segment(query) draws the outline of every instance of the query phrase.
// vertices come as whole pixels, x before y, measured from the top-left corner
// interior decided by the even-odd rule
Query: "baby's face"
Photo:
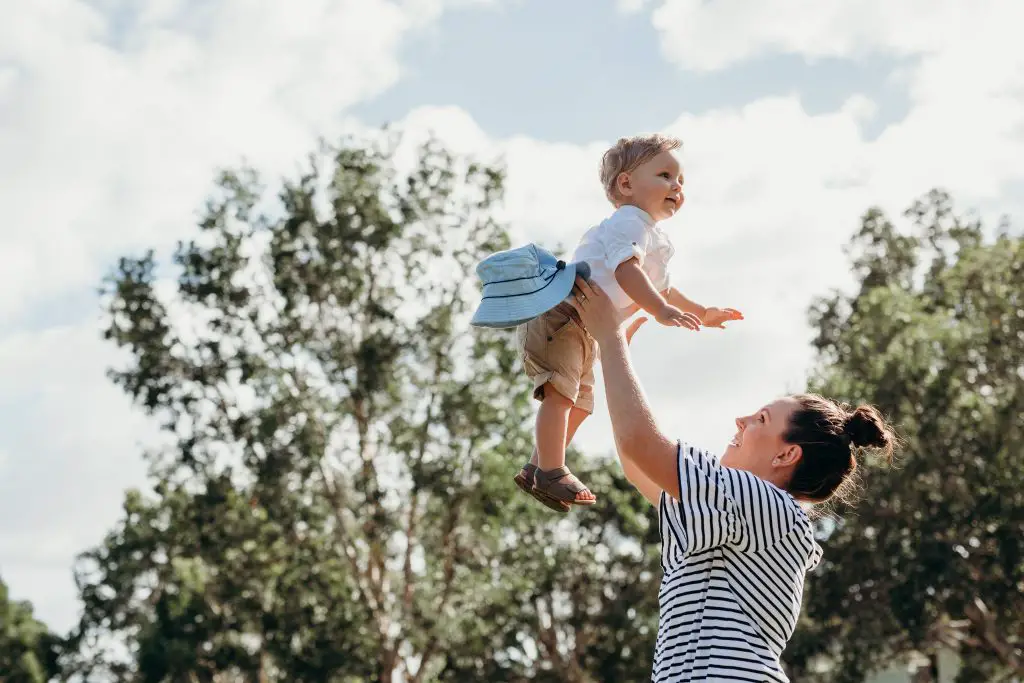
[[[664,220],[673,216],[683,204],[685,198],[683,192],[683,176],[679,157],[672,151],[665,151],[625,175],[620,184],[620,190],[627,202],[641,208],[657,221]]]

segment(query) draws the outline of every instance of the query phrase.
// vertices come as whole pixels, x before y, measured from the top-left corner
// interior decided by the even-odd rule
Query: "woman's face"
[[[789,472],[799,459],[801,449],[786,443],[783,437],[788,428],[790,417],[799,406],[795,398],[785,397],[768,404],[751,414],[736,418],[737,433],[726,449],[721,459],[721,464],[728,467],[745,470],[779,485],[778,479],[788,479]]]

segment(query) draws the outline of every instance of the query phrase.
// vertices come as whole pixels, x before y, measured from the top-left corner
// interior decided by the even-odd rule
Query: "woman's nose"
[[[742,431],[744,427],[744,423],[742,418],[738,417],[736,419],[735,417],[735,422],[736,426],[739,431]]]

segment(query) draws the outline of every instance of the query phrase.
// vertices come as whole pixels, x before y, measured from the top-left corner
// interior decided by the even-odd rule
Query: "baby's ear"
[[[620,172],[616,179],[616,188],[621,196],[630,196],[632,191],[631,184],[631,179],[628,172]]]

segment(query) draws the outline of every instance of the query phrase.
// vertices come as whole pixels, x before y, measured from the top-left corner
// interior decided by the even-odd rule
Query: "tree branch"
[[[365,580],[364,572],[359,566],[355,548],[350,545],[349,535],[344,517],[345,505],[339,489],[327,472],[324,461],[321,457],[319,464],[319,469],[336,517],[335,535],[342,549],[342,553],[349,563],[360,599],[369,607],[380,631],[383,627],[383,620],[382,607],[376,600],[371,588],[364,584]]]
[[[457,555],[457,541],[455,532],[461,515],[461,500],[451,506],[443,539],[444,559],[444,575],[441,596],[434,612],[440,621],[443,617],[444,611],[450,598],[454,582],[455,568],[455,559]],[[416,674],[409,683],[419,683],[429,663],[435,655],[440,640],[436,628],[431,632],[427,643],[422,653],[421,661]]]
[[[534,602],[537,612],[537,632],[541,643],[548,659],[552,664],[561,680],[569,680],[569,672],[558,646],[558,635],[555,626],[555,618],[553,612],[541,598],[537,597]],[[549,623],[546,627],[543,623],[543,617],[546,611]]]
[[[1024,674],[1024,663],[1016,652],[1016,648],[999,635],[999,630],[994,617],[985,604],[980,598],[976,597],[967,604],[965,611],[967,617],[970,621],[977,636],[987,647],[990,652],[998,657],[1001,663],[1019,675]]]

